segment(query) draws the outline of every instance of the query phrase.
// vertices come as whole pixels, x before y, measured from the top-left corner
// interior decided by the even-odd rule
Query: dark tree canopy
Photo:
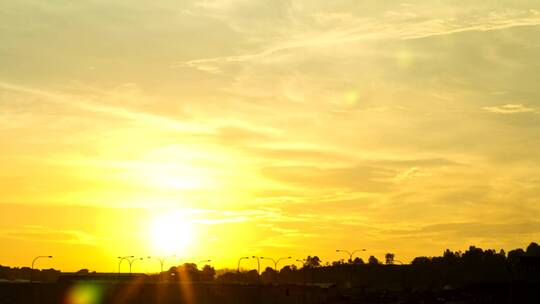
[[[386,253],[385,258],[385,263],[388,264],[393,264],[395,255],[392,253]]]
[[[376,256],[371,255],[368,260],[368,264],[372,265],[376,265],[380,264],[379,260],[375,257]]]

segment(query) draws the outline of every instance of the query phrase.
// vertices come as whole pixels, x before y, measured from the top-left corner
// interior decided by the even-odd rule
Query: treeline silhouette
[[[335,284],[352,287],[383,286],[389,288],[412,288],[416,287],[433,288],[439,288],[484,283],[537,280],[540,273],[540,246],[533,241],[525,250],[521,249],[511,250],[508,254],[503,250],[498,251],[491,249],[484,250],[471,245],[465,252],[446,250],[442,256],[430,257],[416,257],[410,265],[396,264],[393,253],[386,254],[384,264],[372,255],[366,264],[362,259],[357,258],[352,261],[339,261],[323,264],[317,256],[308,256],[304,261],[303,266],[298,268],[294,265],[287,265],[278,272],[268,266],[259,276],[255,270],[244,272],[226,272],[215,279],[220,282],[260,283],[319,284]]]
[[[32,280],[40,282],[56,282],[58,279],[61,273],[59,270],[52,269],[46,269],[40,270],[36,269],[32,269],[29,267],[20,267],[22,268],[14,267],[9,267],[0,265],[0,281],[28,281]]]
[[[412,260],[411,264],[398,264],[394,254],[388,252],[382,261],[373,256],[369,257],[367,263],[360,258],[346,261],[342,260],[323,263],[318,256],[309,256],[302,260],[302,266],[288,265],[277,271],[269,266],[259,274],[256,270],[241,271],[231,270],[216,270],[208,264],[200,269],[193,263],[174,266],[162,273],[145,275],[145,280],[151,282],[173,281],[196,282],[210,282],[232,284],[265,284],[334,285],[349,287],[358,287],[363,288],[375,286],[404,289],[413,288],[438,288],[479,283],[537,280],[540,272],[540,246],[533,241],[525,249],[514,249],[507,253],[503,250],[483,249],[471,245],[465,252],[446,250],[441,256],[429,257],[421,256]],[[41,270],[31,269],[27,267],[15,268],[0,266],[0,281],[31,280],[43,282],[56,282],[61,275],[60,271],[52,269]],[[74,274],[78,277],[97,275],[95,272],[91,273],[85,268]]]
[[[388,253],[380,260],[371,255],[365,263],[361,258],[324,262],[317,256],[307,256],[298,266],[290,264],[277,271],[268,266],[260,275],[256,270],[217,270],[207,264],[199,270],[196,264],[190,263],[171,267],[166,271],[154,274],[98,273],[83,269],[75,273],[61,273],[55,269],[33,270],[27,267],[20,268],[0,267],[0,303],[73,303],[65,300],[76,296],[87,297],[96,303],[165,303],[208,304],[212,303],[235,304],[259,303],[264,304],[293,304],[404,303],[540,303],[540,246],[533,242],[525,249],[515,249],[507,253],[502,250],[482,249],[471,245],[465,252],[446,250],[441,256],[416,258],[409,264],[403,264],[396,259],[394,254]],[[34,283],[27,283],[32,276]]]

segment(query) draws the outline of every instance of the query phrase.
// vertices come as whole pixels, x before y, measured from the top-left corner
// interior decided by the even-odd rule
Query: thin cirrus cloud
[[[90,233],[79,230],[75,230],[55,229],[50,227],[29,225],[17,228],[6,228],[0,229],[0,237],[11,238],[33,242],[46,242],[61,243],[79,245],[92,245],[97,246],[101,242],[107,240],[107,238],[94,235]]]
[[[444,238],[450,238],[473,239],[484,240],[496,237],[503,239],[514,237],[518,235],[525,240],[528,237],[534,237],[540,233],[540,223],[537,221],[531,221],[517,222],[507,221],[505,222],[490,223],[474,222],[453,222],[432,224],[419,227],[404,227],[400,229],[389,229],[381,233],[412,237],[416,237],[420,235],[424,237],[432,236]]]
[[[74,107],[86,111],[98,114],[103,114],[150,124],[165,128],[177,130],[196,132],[203,132],[208,129],[202,128],[174,119],[149,113],[132,110],[126,107],[113,106],[109,104],[102,104],[91,101],[87,98],[83,99],[77,96],[71,96],[64,94],[52,92],[2,81],[0,81],[0,89],[17,92],[40,98],[47,102],[58,104],[68,107]]]
[[[422,15],[410,14],[403,12],[389,12],[383,17],[389,22],[385,23],[367,18],[355,18],[348,14],[338,14],[339,18],[334,19],[335,15],[330,14],[330,18],[325,18],[324,14],[316,15],[315,20],[325,20],[324,24],[326,28],[324,31],[304,34],[300,30],[298,37],[281,39],[283,41],[249,54],[199,59],[173,63],[172,67],[178,68],[185,67],[192,68],[211,73],[222,73],[221,66],[237,63],[249,63],[264,62],[265,58],[284,52],[303,52],[303,49],[328,47],[367,40],[407,40],[418,39],[476,31],[480,32],[493,31],[524,26],[534,26],[540,24],[540,11],[534,10],[517,10],[506,12],[491,12],[482,16],[459,22],[454,16],[425,20]],[[328,20],[341,20],[338,24],[328,24]],[[345,19],[347,24],[342,24]]]
[[[484,107],[483,109],[488,112],[500,114],[508,114],[529,113],[538,113],[538,109],[533,107],[529,107],[522,104],[504,104],[506,105]]]

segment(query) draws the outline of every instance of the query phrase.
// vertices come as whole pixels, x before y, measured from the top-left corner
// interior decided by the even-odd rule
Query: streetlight
[[[171,255],[173,256],[163,257],[155,257],[149,256],[147,257],[148,259],[155,258],[160,262],[160,273],[164,272],[163,271],[164,263],[167,258],[173,258],[177,256],[175,255]]]
[[[351,252],[346,250],[341,249],[337,249],[336,252],[341,252],[345,253],[349,255],[349,262],[352,263],[353,259],[352,259],[354,254],[358,252],[365,251],[367,250],[365,249],[355,250]]]
[[[280,261],[288,259],[289,259],[293,258],[290,256],[288,257],[283,257],[276,260],[272,259],[274,258],[264,257],[259,257],[262,259],[266,259],[271,260],[274,264],[274,269],[277,273],[277,265],[278,265]]]
[[[38,256],[36,257],[32,260],[30,276],[30,282],[32,282],[32,278],[33,278],[32,276],[34,268],[34,265],[37,260],[41,258],[53,258],[53,256]]]
[[[353,264],[353,256],[356,252],[365,251],[367,250],[365,249],[355,250],[351,252],[346,250],[338,249],[337,248],[336,252],[343,252],[349,255],[349,263]],[[349,269],[349,277],[347,282],[346,280],[346,284],[349,288],[353,279],[352,269]]]
[[[118,257],[119,261],[119,274],[120,272],[120,267],[123,260],[125,260],[128,262],[129,266],[129,272],[131,275],[132,271],[132,264],[133,264],[135,260],[143,260],[143,258],[136,258],[133,256],[126,256],[122,257]]]
[[[160,275],[160,280],[163,280],[163,273],[164,263],[165,261],[168,257],[153,257],[155,258],[160,262],[160,272],[159,277]],[[171,255],[173,256],[169,256],[170,258],[174,258],[177,256],[175,255]],[[153,258],[150,256],[146,257],[149,259]]]
[[[132,271],[132,263],[133,265],[134,261],[139,260],[143,260],[143,258],[131,258],[133,259],[128,259],[129,266],[130,272],[129,272],[131,275]]]
[[[249,257],[245,256],[247,257],[241,257],[238,261],[237,272],[240,272],[240,264],[243,259],[249,259]]]
[[[207,259],[209,260],[203,260],[198,262],[197,265],[197,266],[202,263],[209,263],[213,260]]]
[[[296,261],[302,263],[302,269],[304,290],[303,293],[304,302],[305,302],[306,290],[305,291],[306,281],[306,263],[307,263],[306,259],[301,260],[297,259],[296,260]]]
[[[259,257],[255,256],[252,256],[252,258],[256,258],[257,260],[258,269],[257,267],[257,273],[260,274],[260,261]]]
[[[121,264],[123,260],[128,260],[128,263],[130,258],[134,258],[134,256],[125,256],[123,257],[119,256],[118,259],[119,259],[118,268],[118,273],[122,272],[121,271]]]

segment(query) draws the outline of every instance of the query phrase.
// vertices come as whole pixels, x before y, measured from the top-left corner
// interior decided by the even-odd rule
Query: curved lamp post
[[[237,272],[240,272],[240,264],[243,259],[249,259],[249,257],[245,256],[247,257],[241,257],[238,261]]]
[[[119,259],[118,268],[118,273],[122,272],[121,271],[121,264],[123,261],[124,260],[128,260],[128,263],[130,258],[134,258],[134,256],[122,256],[124,257],[119,256],[118,259]]]
[[[158,260],[160,264],[160,272],[159,277],[160,275],[160,280],[163,280],[163,272],[164,264],[167,258],[173,258],[177,256],[175,255],[171,255],[173,256],[163,257],[156,257],[148,256],[147,259],[149,259],[154,258]]]
[[[303,296],[305,299],[305,294],[306,278],[306,261],[307,263],[306,259],[301,260],[297,259],[296,260],[296,261],[302,263],[303,282],[304,288]]]
[[[36,257],[32,260],[30,276],[30,282],[32,282],[33,276],[34,265],[37,260],[41,258],[53,258],[53,256],[38,256]]]
[[[154,258],[158,260],[160,264],[160,273],[162,273],[163,272],[164,264],[167,258],[173,258],[177,256],[175,255],[171,255],[173,256],[161,257],[156,257],[148,256],[147,258],[149,259]]]
[[[209,263],[213,260],[207,259],[209,260],[203,260],[198,262],[197,265],[198,266],[200,264],[205,263]]]
[[[143,260],[143,258],[131,258],[133,259],[129,259],[127,260],[129,264],[129,268],[130,270],[129,269],[130,273],[129,271],[130,275],[132,272],[132,263],[133,265],[134,261],[139,260]]]
[[[260,274],[260,261],[259,257],[255,256],[253,256],[251,257],[257,259],[257,273]]]
[[[306,260],[305,259],[301,260],[299,259],[294,260],[297,262],[300,262],[302,265],[303,268],[306,264]]]
[[[345,253],[349,255],[349,262],[352,263],[353,259],[352,259],[354,254],[358,252],[365,251],[366,251],[366,249],[362,249],[351,251],[353,252],[341,249],[337,249],[336,252],[341,252]]]
[[[274,258],[264,257],[260,257],[260,259],[266,259],[272,261],[274,264],[274,269],[277,273],[277,267],[280,261],[288,259],[289,259],[293,258],[290,256],[289,257],[285,257],[279,258],[276,260],[272,259]]]

